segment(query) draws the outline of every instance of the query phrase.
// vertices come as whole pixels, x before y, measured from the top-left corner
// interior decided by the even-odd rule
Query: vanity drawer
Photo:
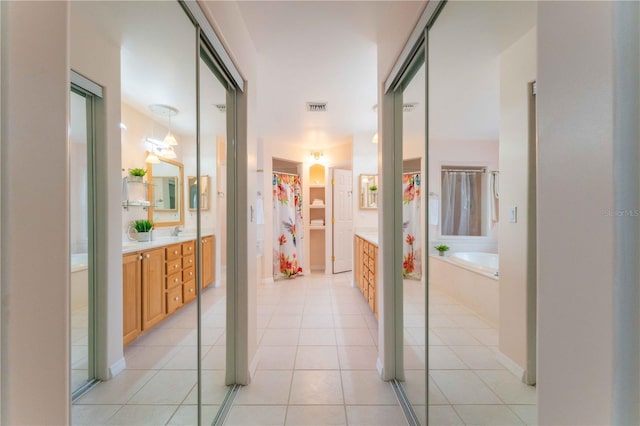
[[[368,303],[371,309],[371,310],[375,312],[375,292],[374,287],[370,286],[369,288],[368,295]]]
[[[185,268],[189,268],[195,266],[195,257],[194,255],[191,255],[183,257],[182,262],[182,267]]]
[[[195,253],[195,243],[194,241],[190,241],[188,242],[182,243],[182,255],[185,256],[190,255],[194,255]]]
[[[182,281],[185,282],[192,280],[195,280],[195,268],[187,268],[189,269],[184,269],[182,273]]]
[[[166,302],[167,310],[167,314],[170,314],[183,305],[183,301],[182,286],[177,287],[172,289],[168,291],[166,295],[167,299],[167,304]]]
[[[166,254],[166,260],[168,261],[180,258],[181,256],[181,248],[180,244],[175,244],[165,248]]]
[[[192,281],[188,281],[183,284],[183,303],[187,303],[196,298],[196,284],[195,280],[190,280]]]
[[[166,288],[169,289],[178,286],[182,283],[182,274],[183,273],[179,272],[174,274],[166,276]]]
[[[182,270],[182,264],[181,259],[177,259],[175,260],[171,260],[166,262],[166,274],[168,275],[173,274]]]

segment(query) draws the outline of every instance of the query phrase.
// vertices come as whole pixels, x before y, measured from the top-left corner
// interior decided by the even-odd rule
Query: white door
[[[332,182],[333,214],[333,231],[332,240],[333,254],[332,259],[333,269],[333,273],[339,273],[353,270],[353,203],[352,180],[352,172],[349,170],[334,169]]]

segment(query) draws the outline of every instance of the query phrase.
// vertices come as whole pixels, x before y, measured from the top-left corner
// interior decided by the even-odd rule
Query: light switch
[[[515,206],[513,207],[511,207],[509,211],[509,222],[512,223],[517,223],[517,207]]]

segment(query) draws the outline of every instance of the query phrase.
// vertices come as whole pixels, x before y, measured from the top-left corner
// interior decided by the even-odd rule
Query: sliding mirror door
[[[199,154],[197,162],[193,162],[194,168],[189,174],[190,185],[188,190],[190,207],[189,218],[199,224],[200,248],[199,256],[200,298],[200,331],[202,364],[200,376],[202,417],[203,424],[211,424],[228,391],[226,384],[227,350],[226,320],[227,316],[227,270],[226,266],[227,252],[227,166],[228,122],[233,116],[233,104],[228,101],[232,98],[229,84],[220,71],[209,50],[202,45],[198,62],[199,72],[199,117],[200,133]]]

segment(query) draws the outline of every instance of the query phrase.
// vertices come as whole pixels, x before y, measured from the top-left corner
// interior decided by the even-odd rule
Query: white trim
[[[429,0],[424,9],[420,17],[386,80],[384,86],[384,93],[386,93],[396,85],[399,79],[403,76],[406,69],[410,63],[415,53],[419,47],[419,43],[424,35],[424,31],[433,19],[436,17],[441,5],[445,0]]]
[[[199,4],[196,0],[186,0],[182,3],[195,20],[206,38],[211,44],[213,51],[221,65],[233,80],[238,89],[242,92],[244,92],[245,88],[244,80],[232,60],[220,39],[215,32],[211,24],[206,17]]]
[[[379,375],[379,377],[383,379],[384,381],[384,369],[383,364],[379,357],[376,360],[376,369]]]
[[[498,350],[496,355],[497,359],[504,367],[518,378],[518,379],[523,380],[525,372],[523,368],[518,365],[517,363],[500,351]]]
[[[124,356],[117,361],[109,367],[109,380],[113,379],[116,376],[126,369],[126,362]]]
[[[103,88],[99,85],[89,79],[71,69],[70,74],[70,79],[71,83],[89,92],[98,97],[103,98]]]

